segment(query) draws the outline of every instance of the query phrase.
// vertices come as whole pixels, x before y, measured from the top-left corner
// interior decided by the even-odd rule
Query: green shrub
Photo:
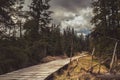
[[[0,57],[0,73],[2,73],[15,70],[21,68],[25,67],[26,66],[27,66],[28,61],[28,57],[24,50],[20,49],[21,48],[11,46],[7,46],[7,47],[0,48],[0,55],[3,55],[1,56]]]

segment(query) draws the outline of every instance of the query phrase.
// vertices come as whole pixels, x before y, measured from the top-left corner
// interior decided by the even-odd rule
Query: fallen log
[[[105,79],[109,80],[114,79],[119,79],[120,80],[120,73],[113,74],[107,73],[105,74],[97,75],[96,77],[104,80]]]

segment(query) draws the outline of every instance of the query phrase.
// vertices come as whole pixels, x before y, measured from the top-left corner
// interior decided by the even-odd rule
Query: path
[[[2,75],[0,75],[0,80],[43,80],[48,76],[59,69],[65,65],[69,63],[70,59],[68,57],[67,59],[63,59],[57,60],[42,64],[33,66],[31,67],[26,68],[22,69],[9,73]],[[75,57],[72,59],[76,59],[83,56],[83,55]]]

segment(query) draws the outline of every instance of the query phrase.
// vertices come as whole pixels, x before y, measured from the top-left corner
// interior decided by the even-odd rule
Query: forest
[[[89,38],[90,44],[91,51],[93,47],[94,49],[95,47],[95,54],[98,58],[99,56],[99,60],[103,60],[108,59],[105,64],[108,67],[106,68],[110,68],[111,63],[112,63],[112,66],[113,64],[115,70],[119,72],[120,71],[116,69],[119,69],[118,62],[119,64],[120,56],[120,42],[119,44],[120,36],[120,0],[115,0],[117,1],[111,0],[93,0],[92,4],[94,17],[92,18],[91,23],[95,26],[90,35],[91,38]],[[115,62],[110,62],[113,61],[113,59],[117,60]]]
[[[97,52],[96,51],[98,57],[99,56],[103,57],[107,56],[107,57],[111,55],[112,55],[114,47],[116,42],[118,42],[117,49],[116,54],[117,52],[118,57],[120,56],[119,54],[120,46],[119,42],[120,38],[120,0],[115,0],[117,1],[111,0],[96,0],[98,1],[93,0],[92,4],[94,16],[92,20],[91,19],[91,23],[95,25],[95,27],[92,31],[90,35],[91,37],[91,43],[90,43],[92,47],[95,47]]]
[[[116,53],[118,60],[120,57],[120,52],[119,54],[120,48],[120,42],[119,44],[120,36],[120,0],[92,0],[92,4],[93,12],[94,15],[91,21],[91,24],[95,26],[94,27],[91,31],[91,33],[86,36],[85,36],[81,33],[79,36],[73,27],[72,29],[69,25],[66,29],[61,29],[61,24],[56,24],[52,23],[53,17],[52,19],[51,14],[56,13],[52,11],[49,10],[52,5],[49,4],[50,0],[32,0],[31,4],[29,6],[29,10],[23,10],[25,4],[24,0],[0,0],[0,74],[2,74],[33,65],[39,64],[42,59],[47,56],[56,56],[67,55],[68,57],[76,55],[75,53],[78,52],[87,51],[92,52],[92,49],[95,48],[95,56],[99,58],[100,59],[104,59],[109,58],[108,62],[104,65],[110,66],[108,64],[110,63],[113,52],[115,45],[117,45],[115,54]],[[70,54],[73,53],[73,55]]]
[[[71,55],[70,56],[71,51],[72,53],[86,51],[89,49],[89,44],[88,37],[85,37],[82,33],[81,35],[77,35],[76,31],[72,28],[68,27],[62,30],[61,29],[61,25],[51,23],[52,19],[51,14],[55,12],[49,10],[50,7],[49,2],[51,0],[44,0],[46,1],[40,0],[32,0],[32,2],[29,6],[29,10],[26,11],[24,10],[23,9],[25,3],[24,0],[0,0],[0,74],[3,74],[9,72],[26,67],[38,64],[40,63],[41,59],[47,56],[54,56],[67,55],[69,58]],[[74,54],[71,56],[76,55],[75,54]]]

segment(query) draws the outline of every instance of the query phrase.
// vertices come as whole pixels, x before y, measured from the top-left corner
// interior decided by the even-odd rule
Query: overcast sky
[[[51,0],[50,2],[51,8],[49,9],[55,13],[52,14],[53,22],[54,23],[59,24],[59,22],[62,26],[62,28],[64,28],[68,26],[70,27],[74,27],[77,32],[79,33],[83,32],[82,33],[88,34],[89,32],[93,27],[90,22],[91,19],[93,15],[92,12],[91,4],[91,0]],[[30,0],[26,0],[26,3],[29,4],[30,2]]]

